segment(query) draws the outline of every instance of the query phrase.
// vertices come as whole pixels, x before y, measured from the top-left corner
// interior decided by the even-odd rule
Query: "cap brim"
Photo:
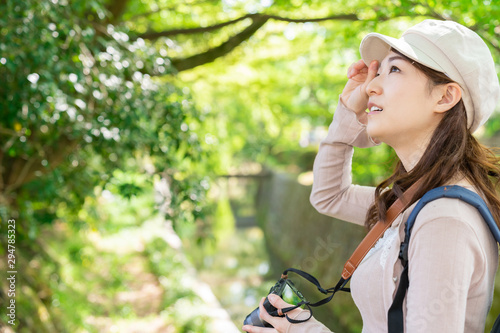
[[[370,33],[364,37],[360,45],[360,51],[361,57],[367,66],[374,60],[376,60],[380,63],[387,55],[390,51],[392,47],[409,58],[421,64],[441,72],[445,72],[445,70],[438,65],[433,59],[416,47],[411,45],[402,38],[398,39],[377,33]]]

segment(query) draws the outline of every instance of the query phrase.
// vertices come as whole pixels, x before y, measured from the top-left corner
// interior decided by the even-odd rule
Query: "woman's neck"
[[[410,147],[406,147],[406,149],[400,148],[395,148],[395,151],[404,167],[407,172],[410,172],[418,163],[422,157],[428,145],[413,145]]]
[[[406,171],[409,172],[416,166],[424,154],[427,148],[431,141],[434,130],[430,130],[420,134],[418,137],[408,138],[403,138],[389,145],[392,146],[398,156]]]
[[[411,152],[408,154],[403,154],[396,152],[398,156],[406,171],[409,172],[415,167],[420,160],[423,154],[423,152],[417,151],[413,151],[415,152]]]

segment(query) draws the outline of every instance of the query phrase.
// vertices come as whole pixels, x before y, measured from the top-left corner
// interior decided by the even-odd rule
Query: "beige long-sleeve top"
[[[475,208],[457,199],[442,198],[427,204],[420,212],[413,228],[409,248],[409,277],[410,283],[404,306],[405,316],[405,332],[421,332],[432,333],[483,332],[486,317],[492,301],[494,280],[498,262],[498,249],[495,241],[483,219]],[[358,224],[363,225],[367,210],[374,199],[374,188],[353,185],[351,179],[351,163],[354,147],[369,147],[374,145],[368,136],[364,125],[358,122],[355,114],[340,102],[327,136],[321,143],[314,165],[314,183],[310,202],[321,213]],[[398,257],[400,244],[404,237],[404,224],[414,205],[400,215],[364,259],[351,278],[351,293],[363,319],[363,332],[387,332],[387,313],[398,285],[402,267]],[[315,319],[304,323],[290,325],[288,333],[305,332],[323,333],[331,331]]]

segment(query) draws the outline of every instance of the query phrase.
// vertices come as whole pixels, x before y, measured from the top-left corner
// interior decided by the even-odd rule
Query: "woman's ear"
[[[436,91],[439,95],[437,97],[438,101],[435,107],[435,112],[439,113],[443,113],[449,110],[455,106],[459,102],[461,98],[461,91],[460,87],[457,83],[453,82],[436,87]]]

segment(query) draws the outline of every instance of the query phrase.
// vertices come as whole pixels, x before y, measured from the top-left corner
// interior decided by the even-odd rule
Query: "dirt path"
[[[239,331],[231,321],[227,312],[223,309],[207,284],[198,279],[196,271],[186,258],[182,252],[181,242],[169,224],[159,217],[155,219],[145,222],[140,228],[128,229],[106,238],[95,233],[90,236],[91,242],[101,251],[129,258],[121,273],[126,277],[126,291],[121,291],[113,295],[113,303],[115,308],[128,307],[133,315],[128,318],[119,319],[102,316],[92,316],[87,319],[88,323],[98,328],[99,332],[144,333],[170,333],[176,332],[175,326],[162,313],[162,305],[164,293],[168,292],[157,276],[152,273],[148,267],[147,253],[144,251],[148,242],[155,238],[160,237],[172,248],[177,252],[177,256],[186,268],[187,274],[183,280],[188,286],[202,301],[196,308],[200,315],[208,319],[206,330],[210,332],[216,332],[235,333]],[[109,303],[109,299],[104,299],[105,296],[97,294],[89,294],[89,300],[98,303]]]

